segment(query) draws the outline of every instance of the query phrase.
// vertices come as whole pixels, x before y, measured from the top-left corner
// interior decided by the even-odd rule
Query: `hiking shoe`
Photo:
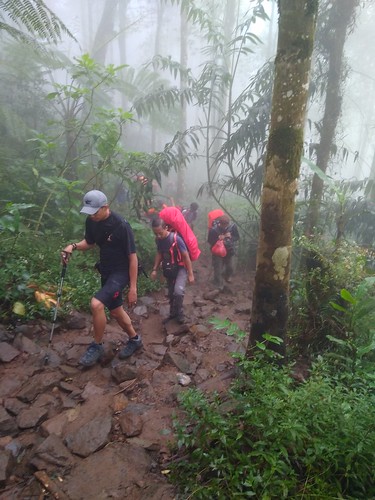
[[[121,359],[125,359],[131,356],[135,352],[142,347],[142,341],[140,335],[138,335],[137,338],[130,338],[125,346],[120,352],[118,357]]]
[[[186,324],[187,322],[187,318],[182,314],[181,314],[176,317],[177,322],[182,325],[182,324]]]
[[[92,342],[89,346],[85,354],[80,358],[79,362],[82,366],[89,367],[94,365],[101,358],[104,353],[104,349],[102,344],[98,344],[94,342]]]
[[[162,322],[163,325],[167,324],[167,323],[176,317],[176,315],[174,314],[170,314],[170,315],[163,319]]]

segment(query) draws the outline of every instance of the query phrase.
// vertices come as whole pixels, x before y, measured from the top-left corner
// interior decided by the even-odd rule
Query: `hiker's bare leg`
[[[105,308],[104,304],[97,299],[92,297],[91,302],[91,308],[93,320],[94,339],[96,343],[101,343],[103,338],[106,325],[107,322],[105,312]]]
[[[110,311],[110,315],[114,318],[122,329],[128,334],[129,338],[134,338],[137,334],[134,329],[132,325],[131,320],[127,313],[125,311],[122,306],[118,306],[120,307],[114,309]]]

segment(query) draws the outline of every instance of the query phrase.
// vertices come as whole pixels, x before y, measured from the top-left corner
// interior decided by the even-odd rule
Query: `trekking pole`
[[[47,364],[49,360],[49,355],[48,353],[51,345],[55,327],[57,317],[58,309],[60,304],[60,300],[62,295],[62,290],[65,276],[67,267],[67,263],[63,262],[61,274],[60,281],[57,293],[57,298],[54,310],[54,312],[51,330],[49,337],[49,340],[46,354],[44,358],[44,364]]]

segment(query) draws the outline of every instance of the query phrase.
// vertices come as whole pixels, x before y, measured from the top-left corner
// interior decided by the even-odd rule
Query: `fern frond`
[[[63,33],[74,39],[74,37],[65,25],[47,6],[43,0],[0,0],[0,16],[4,21],[4,13],[19,29],[13,27],[7,23],[3,22],[0,29],[7,31],[12,37],[30,44],[30,37],[21,31],[24,27],[28,33],[43,40],[51,41],[55,43],[60,40]]]

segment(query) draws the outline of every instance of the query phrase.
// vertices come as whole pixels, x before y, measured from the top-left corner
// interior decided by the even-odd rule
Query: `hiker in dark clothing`
[[[190,208],[186,208],[182,210],[182,213],[187,223],[188,223],[192,230],[194,229],[193,223],[197,218],[199,205],[195,202],[194,202],[190,204]]]
[[[163,274],[167,281],[168,291],[168,295],[170,306],[170,312],[169,317],[164,321],[166,322],[174,318],[181,324],[185,322],[185,318],[183,312],[183,303],[186,285],[186,282],[194,283],[194,276],[192,266],[188,250],[184,241],[176,232],[169,231],[165,222],[159,218],[155,218],[152,222],[152,228],[156,237],[157,253],[155,257],[153,269],[150,275],[151,279],[156,279],[158,270],[161,264]]]
[[[100,249],[100,261],[97,267],[101,275],[101,283],[102,287],[91,300],[91,308],[93,319],[94,340],[79,361],[81,365],[86,367],[94,365],[105,354],[102,341],[106,325],[105,307],[109,308],[110,314],[129,337],[127,344],[119,353],[120,360],[130,356],[142,346],[142,341],[133,328],[130,318],[123,308],[123,301],[122,296],[124,288],[129,285],[128,301],[130,306],[135,305],[137,301],[137,286],[138,262],[133,233],[129,223],[119,215],[111,211],[105,194],[97,190],[92,190],[84,195],[82,213],[87,214],[85,236],[80,242],[67,245],[61,253],[63,263],[67,263],[73,251],[86,251],[97,245]]]
[[[230,284],[233,273],[233,258],[235,254],[236,243],[238,242],[240,238],[236,224],[230,222],[229,216],[224,214],[216,219],[217,223],[213,224],[212,228],[210,228],[208,235],[208,242],[212,250],[212,248],[218,240],[223,240],[226,251],[226,255],[222,257],[212,254],[212,261],[214,276],[213,284],[221,290],[224,288],[223,279]]]

